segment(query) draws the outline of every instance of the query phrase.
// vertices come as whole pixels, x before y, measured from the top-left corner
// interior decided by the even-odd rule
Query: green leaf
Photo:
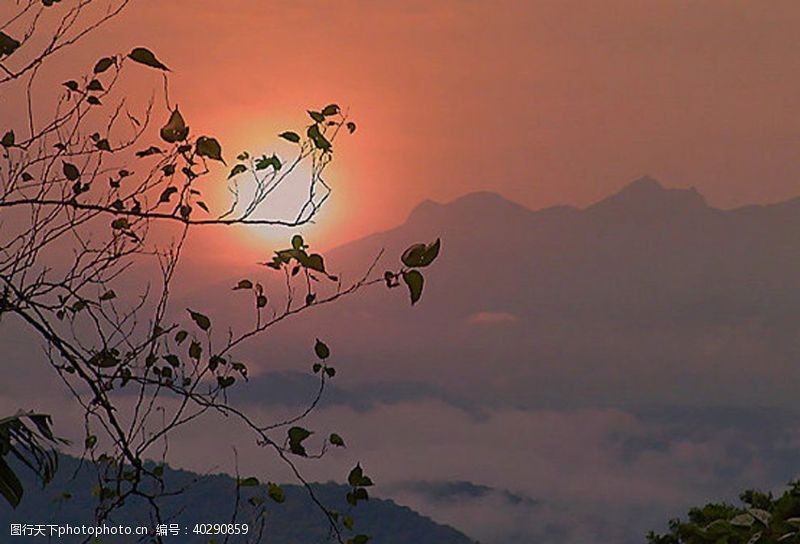
[[[348,476],[348,482],[350,486],[357,487],[366,487],[374,485],[372,481],[368,476],[364,475],[362,467],[358,463],[350,472]]]
[[[238,487],[255,487],[261,484],[258,479],[254,477],[249,477],[238,480]]]
[[[323,257],[319,254],[311,254],[303,261],[303,265],[307,268],[317,271],[324,274],[326,273]]]
[[[94,67],[93,71],[96,75],[104,72],[108,70],[112,66],[115,64],[115,59],[111,57],[104,57],[99,60]]]
[[[322,360],[327,359],[330,355],[330,350],[326,344],[318,339],[316,339],[314,350],[317,357]]]
[[[172,111],[169,119],[166,125],[163,126],[160,131],[160,135],[163,140],[169,143],[174,143],[185,140],[189,134],[189,128],[186,124],[176,105],[176,108]],[[155,149],[159,152],[158,148],[151,147],[150,149]]]
[[[424,279],[421,273],[416,270],[410,270],[412,271],[403,272],[402,275],[403,280],[408,287],[412,306],[420,299],[424,284]]]
[[[294,235],[291,240],[291,242],[293,249],[297,250],[301,250],[305,248],[304,239],[299,235]]]
[[[225,164],[225,162],[222,156],[222,151],[221,146],[215,138],[204,136],[202,136],[197,139],[196,146],[196,152],[198,156],[206,157],[210,159],[219,161]]]
[[[327,117],[335,115],[339,113],[340,109],[338,105],[334,104],[330,104],[323,109],[321,113],[325,116]]]
[[[299,143],[300,141],[300,136],[296,133],[292,131],[286,131],[279,134],[279,137],[291,142],[295,143]]]
[[[77,181],[80,177],[80,172],[78,168],[73,163],[63,162],[62,167],[63,172],[68,181]]]
[[[314,433],[298,426],[294,426],[288,430],[289,446],[291,452],[296,455],[307,456],[305,448],[302,444],[302,442]]]
[[[401,261],[407,266],[414,268],[421,267],[425,267],[433,263],[440,253],[441,242],[438,238],[433,244],[415,244],[411,246],[405,251],[401,257]]]
[[[102,104],[100,100],[100,99],[95,96],[90,96],[86,99],[88,103],[92,105],[98,106]]]
[[[176,333],[175,338],[175,343],[180,344],[187,338],[188,334],[189,333],[185,330],[180,330]]]
[[[157,59],[155,55],[148,49],[141,47],[136,47],[129,53],[128,57],[138,63],[154,68],[165,71],[170,71],[167,67]]]
[[[345,447],[345,444],[341,436],[336,433],[332,433],[329,438],[329,442],[333,445],[339,447]]]
[[[5,133],[0,141],[0,145],[7,148],[14,146],[15,142],[15,135],[13,130],[9,130],[9,131]]]
[[[79,88],[79,85],[77,81],[71,80],[63,83],[63,85],[67,87],[70,91],[77,92]]]
[[[352,122],[347,122],[346,126],[350,134],[352,134],[356,131],[356,127],[357,128],[355,123],[351,121]]]
[[[228,179],[230,179],[238,175],[246,172],[247,171],[247,167],[243,164],[236,164],[232,169],[228,177]]]
[[[285,494],[283,489],[277,484],[269,483],[267,493],[270,499],[271,499],[277,503],[283,503],[285,500]]]
[[[308,127],[307,134],[314,144],[316,148],[325,151],[331,151],[332,145],[325,137],[320,131],[318,125],[315,124]]]
[[[192,311],[191,309],[187,309],[191,317],[198,327],[204,331],[208,331],[211,326],[211,322],[209,318],[203,314],[196,312]]]
[[[235,287],[233,287],[233,290],[247,289],[251,289],[253,287],[253,283],[249,280],[245,279],[239,281]]]
[[[325,120],[324,116],[321,112],[313,111],[309,110],[308,113],[311,118],[317,123],[321,123]]]

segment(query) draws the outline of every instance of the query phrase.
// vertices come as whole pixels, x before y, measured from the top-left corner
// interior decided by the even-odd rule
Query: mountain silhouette
[[[411,309],[402,286],[395,290],[375,289],[334,306],[315,308],[301,328],[288,326],[269,341],[269,352],[282,354],[264,361],[260,344],[247,353],[261,372],[305,370],[296,363],[308,359],[308,337],[324,336],[344,363],[339,386],[359,388],[368,382],[418,383],[426,395],[437,388],[449,403],[461,397],[465,404],[648,406],[655,404],[723,404],[746,401],[760,405],[787,404],[794,398],[791,380],[800,376],[794,357],[800,352],[797,330],[800,313],[800,200],[723,210],[711,207],[695,189],[669,189],[646,176],[587,208],[561,206],[534,211],[491,192],[472,193],[445,204],[426,200],[413,210],[403,225],[332,250],[326,257],[330,269],[340,271],[345,281],[356,277],[382,248],[387,251],[379,267],[398,267],[397,256],[412,243],[442,238],[441,257],[427,270],[425,292],[419,306]],[[758,387],[751,385],[758,367]]]

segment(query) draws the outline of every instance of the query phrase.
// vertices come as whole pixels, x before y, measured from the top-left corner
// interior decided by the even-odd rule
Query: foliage
[[[646,537],[649,544],[751,544],[796,543],[800,542],[800,482],[793,482],[780,496],[774,497],[772,493],[767,493],[751,490],[746,491],[739,496],[743,505],[738,506],[722,503],[710,503],[700,508],[691,508],[685,521],[677,519],[670,521],[668,533],[659,535],[652,532]]]
[[[101,522],[131,498],[142,498],[153,506],[153,521],[160,522],[158,499],[177,492],[162,481],[170,434],[214,412],[241,421],[250,432],[250,438],[290,468],[328,521],[331,534],[341,542],[364,543],[368,537],[354,530],[353,518],[335,513],[319,501],[294,462],[298,458],[317,459],[346,443],[339,430],[319,432],[300,425],[317,405],[327,382],[336,375],[330,347],[318,338],[313,345],[313,370],[320,382],[318,395],[304,411],[282,422],[260,422],[228,402],[228,391],[248,378],[248,365],[237,354],[243,345],[267,333],[275,324],[383,282],[391,289],[405,282],[412,305],[420,300],[424,282],[422,272],[439,254],[440,242],[410,246],[394,269],[376,275],[381,251],[359,276],[347,282],[329,270],[323,254],[313,251],[300,234],[293,236],[289,248],[276,251],[264,268],[233,286],[248,317],[247,324],[233,323],[235,316],[216,315],[201,298],[186,308],[174,308],[170,300],[186,237],[203,229],[233,225],[283,226],[297,229],[312,221],[333,192],[324,175],[342,135],[357,131],[347,109],[333,103],[308,111],[307,125],[275,135],[283,147],[267,153],[238,152],[234,161],[218,138],[197,128],[169,98],[170,62],[139,43],[115,52],[105,50],[80,72],[59,74],[60,85],[47,84],[42,72],[72,65],[49,62],[121,12],[130,0],[19,1],[8,21],[0,21],[0,106],[3,110],[0,145],[0,316],[24,322],[47,346],[45,358],[84,412],[84,454],[98,469],[96,521]],[[264,206],[280,186],[303,183],[305,198],[286,220],[265,215]],[[136,96],[121,84],[126,78],[163,83],[165,108],[157,107],[155,99]],[[351,506],[368,498],[366,475],[350,486]],[[226,183],[230,199],[225,203],[207,197],[214,184]],[[269,498],[278,504],[285,498],[278,484],[269,483]],[[19,489],[10,477],[9,500],[18,501]],[[259,480],[248,477],[237,480],[243,488]],[[149,457],[162,460],[155,467],[144,462]],[[265,272],[278,276],[279,281],[259,277]],[[132,407],[123,399],[136,399]]]
[[[21,412],[13,416],[0,419],[0,494],[11,506],[16,508],[22,499],[23,486],[18,476],[6,459],[13,458],[19,463],[33,471],[44,484],[51,481],[58,466],[58,458],[53,446],[65,442],[53,436],[51,417],[42,414]]]

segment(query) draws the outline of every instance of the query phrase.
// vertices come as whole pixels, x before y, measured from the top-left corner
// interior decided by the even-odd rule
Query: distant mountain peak
[[[487,191],[477,191],[462,195],[446,203],[442,203],[427,199],[416,206],[409,215],[409,220],[432,219],[443,213],[478,218],[488,215],[493,216],[498,213],[515,213],[530,214],[531,210],[522,205],[507,199],[498,193]]]
[[[703,196],[694,188],[667,188],[654,178],[646,175],[633,181],[614,194],[587,208],[587,210],[601,211],[605,210],[628,214],[636,214],[642,212],[649,214],[665,211],[673,213],[680,211],[689,211],[709,208]]]

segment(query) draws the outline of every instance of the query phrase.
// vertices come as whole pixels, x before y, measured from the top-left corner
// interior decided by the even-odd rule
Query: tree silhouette
[[[674,519],[670,521],[668,533],[660,535],[652,532],[646,537],[649,544],[758,544],[793,543],[800,542],[800,482],[794,482],[777,498],[771,493],[765,493],[753,490],[746,491],[740,495],[741,506],[724,503],[710,503],[704,506],[690,509],[687,520]]]
[[[247,365],[236,357],[238,349],[280,322],[375,285],[406,286],[412,305],[420,299],[424,283],[421,271],[438,257],[440,243],[411,245],[393,270],[377,272],[379,254],[352,283],[343,283],[298,234],[264,266],[284,278],[285,292],[277,297],[255,279],[243,279],[231,288],[252,306],[250,324],[237,330],[207,308],[174,309],[170,303],[173,280],[189,230],[248,224],[299,227],[312,221],[333,191],[324,176],[339,136],[357,131],[346,110],[333,103],[309,112],[308,125],[276,135],[295,146],[293,157],[241,152],[232,161],[216,137],[193,130],[169,95],[170,68],[152,51],[137,45],[114,54],[104,53],[81,73],[58,73],[58,58],[126,8],[131,0],[24,0],[3,7],[0,23],[0,107],[2,111],[0,181],[0,318],[20,321],[46,342],[45,358],[84,411],[83,455],[98,467],[96,519],[101,522],[134,495],[150,503],[154,523],[160,522],[159,498],[176,492],[162,478],[169,435],[213,412],[242,421],[255,441],[288,466],[329,521],[331,535],[338,540],[361,544],[369,537],[354,532],[354,518],[331,510],[320,502],[294,462],[297,457],[318,458],[345,441],[334,431],[312,449],[308,440],[313,432],[300,426],[322,396],[326,382],[335,376],[329,347],[319,339],[313,346],[318,362],[312,367],[321,384],[316,399],[295,417],[279,422],[262,422],[228,402],[228,390],[247,378]],[[0,489],[13,505],[23,493],[14,472],[2,458],[15,453],[47,480],[56,466],[48,448],[57,444],[46,416],[27,414],[0,421]],[[306,197],[288,219],[264,217],[264,206],[280,186],[303,183]],[[136,97],[122,82],[124,77],[142,79],[157,74],[163,79],[163,108],[155,104],[162,99]],[[350,506],[367,499],[372,481],[358,465],[348,476]],[[207,180],[227,179],[230,198],[226,204],[206,199]],[[266,498],[281,503],[284,494],[277,483],[266,483]],[[64,81],[55,88],[47,83],[55,73]],[[261,483],[251,478],[238,480],[245,487]]]

